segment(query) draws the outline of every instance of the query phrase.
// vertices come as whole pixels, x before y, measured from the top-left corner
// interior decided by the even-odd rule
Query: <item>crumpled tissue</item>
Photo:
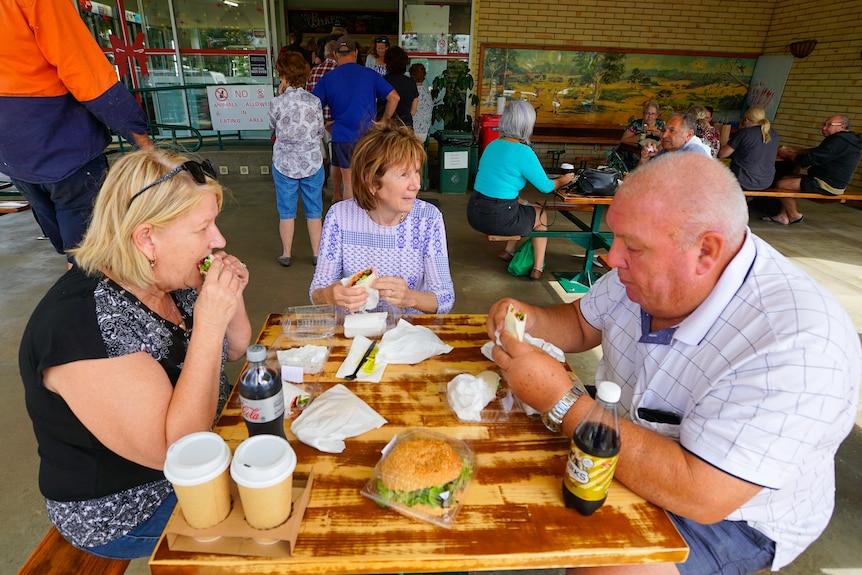
[[[543,350],[556,360],[562,362],[566,362],[565,355],[561,349],[553,344],[542,339],[533,337],[529,333],[525,333],[524,338],[524,342],[528,343]],[[492,341],[486,342],[481,349],[483,356],[493,362],[492,350],[495,345],[501,345],[498,331],[496,335],[496,342]]]
[[[291,425],[291,430],[302,443],[328,453],[342,453],[346,447],[344,439],[357,436],[386,424],[387,420],[380,415],[342,384],[337,384],[315,399]]]
[[[496,381],[493,389],[485,379],[467,374],[459,374],[447,384],[447,401],[460,420],[481,422],[481,412],[496,396]]]
[[[401,318],[397,325],[382,336],[377,360],[387,364],[415,364],[434,356],[449,353],[454,348],[446,344],[426,326],[415,326]]]

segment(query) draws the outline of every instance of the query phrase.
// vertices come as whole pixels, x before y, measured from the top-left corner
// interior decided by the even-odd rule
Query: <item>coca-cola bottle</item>
[[[286,438],[284,428],[284,414],[285,408],[282,384],[279,374],[266,364],[267,353],[266,348],[262,345],[255,344],[248,347],[246,356],[247,365],[240,378],[239,388],[242,416],[245,422],[250,436],[261,434],[271,434]]]
[[[620,436],[618,418],[616,409],[622,391],[616,383],[604,381],[599,384],[596,401],[576,428],[572,441],[562,488],[563,496],[566,507],[573,508],[583,515],[590,515],[602,506],[607,496],[620,450]]]

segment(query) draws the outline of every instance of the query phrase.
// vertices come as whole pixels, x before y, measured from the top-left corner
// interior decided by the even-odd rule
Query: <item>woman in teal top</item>
[[[565,174],[553,180],[548,178],[530,144],[530,139],[537,116],[533,108],[526,100],[512,100],[501,115],[499,124],[500,138],[489,143],[481,157],[474,186],[474,192],[469,199],[467,214],[469,224],[476,230],[489,235],[514,235],[527,236],[534,230],[547,230],[544,214],[538,206],[531,206],[525,201],[519,201],[519,193],[529,181],[541,193],[549,193],[573,180],[574,174]],[[541,279],[543,272],[547,238],[538,237],[532,238],[535,260],[534,267],[529,274],[532,279]],[[499,255],[501,260],[510,261],[513,257],[518,241],[510,241]]]

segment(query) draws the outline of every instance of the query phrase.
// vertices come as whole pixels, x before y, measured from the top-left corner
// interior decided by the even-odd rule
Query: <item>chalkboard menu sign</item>
[[[398,36],[398,11],[360,11],[322,10],[288,10],[288,25],[290,30],[297,29],[306,35],[329,34],[334,26],[339,25],[345,28],[350,35],[381,35]]]

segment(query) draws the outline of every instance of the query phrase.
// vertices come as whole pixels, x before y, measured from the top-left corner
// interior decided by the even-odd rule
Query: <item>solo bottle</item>
[[[254,344],[248,347],[246,356],[247,365],[240,378],[239,388],[242,416],[246,424],[250,437],[259,434],[271,434],[286,438],[284,428],[284,414],[285,408],[282,384],[279,374],[266,364],[267,351],[263,345]]]
[[[573,508],[585,516],[590,515],[603,505],[611,483],[620,448],[620,435],[617,408],[621,392],[620,388],[616,383],[605,381],[599,384],[596,401],[576,428],[567,462],[562,491],[566,507]]]

